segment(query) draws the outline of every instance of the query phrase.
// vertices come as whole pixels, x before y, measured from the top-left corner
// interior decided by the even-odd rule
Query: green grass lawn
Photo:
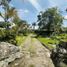
[[[59,34],[61,35],[54,36],[50,38],[46,37],[38,37],[38,40],[50,49],[56,48],[56,45],[60,43],[60,41],[65,41],[66,43],[67,39],[67,34]]]

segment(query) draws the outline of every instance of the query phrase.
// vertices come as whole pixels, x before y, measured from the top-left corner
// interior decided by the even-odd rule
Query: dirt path
[[[30,35],[30,37],[29,35],[24,43],[24,46],[22,46],[23,57],[20,59],[18,59],[12,63],[11,63],[9,67],[54,67],[54,66],[51,59],[50,58],[50,51],[43,46],[42,45],[36,38],[32,38],[31,36],[33,35]]]

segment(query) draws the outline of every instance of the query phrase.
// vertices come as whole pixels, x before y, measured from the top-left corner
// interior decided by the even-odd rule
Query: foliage
[[[12,22],[8,20],[12,18],[16,15],[17,15],[17,12],[15,8],[10,6],[9,3],[12,1],[10,0],[1,0],[0,3],[0,7],[1,5],[3,10],[4,8],[4,13],[1,13],[0,11],[0,15],[3,19],[6,24],[7,22],[6,26],[5,28],[9,28],[9,25],[7,25],[8,24],[10,23],[8,22]]]
[[[63,33],[67,33],[67,27],[63,27],[62,30]]]
[[[42,30],[51,31],[55,34],[60,32],[63,20],[63,18],[58,9],[56,8],[50,8],[46,10],[47,11],[41,12],[38,16],[38,20],[39,24],[38,22],[39,30]]]
[[[2,40],[6,35],[5,30],[3,29],[4,30],[0,29],[0,40]]]
[[[21,45],[25,39],[25,36],[21,35],[22,36],[16,36],[15,41],[16,39],[16,44],[20,46],[21,46]]]
[[[4,30],[0,29],[0,41],[3,41],[11,43],[15,45],[19,45],[17,46],[21,45],[21,42],[22,44],[25,38],[25,36],[18,34],[20,35],[16,35],[16,29],[14,28],[12,29],[8,29],[10,30],[2,29]]]
[[[25,20],[21,20],[19,17],[15,8],[10,6],[9,3],[12,1],[10,0],[0,0],[0,7],[1,5],[3,10],[4,8],[4,13],[1,13],[0,11],[0,15],[4,20],[5,21],[0,24],[1,29],[0,32],[0,41],[6,41],[10,43],[15,44],[15,45],[20,44],[23,39],[23,37],[21,36],[17,36],[21,34],[27,35],[25,34],[28,32],[27,27],[28,29],[28,25],[26,21]],[[14,23],[16,25],[14,27],[10,28],[8,27],[11,26],[10,22]],[[9,20],[10,19],[12,20]],[[2,30],[2,28],[3,28],[3,29]],[[21,39],[21,37],[22,37],[22,38]]]
[[[53,35],[54,39],[58,39],[57,40],[66,42],[67,40],[67,34],[63,33],[65,34],[60,34],[55,36],[55,38]]]
[[[56,48],[56,43],[57,45],[59,41],[48,38],[41,38],[43,37],[39,38],[41,37],[37,38],[41,41],[40,42],[44,44],[47,48],[51,50],[51,49]]]
[[[52,49],[56,48],[56,45],[60,43],[62,41],[67,42],[67,34],[59,34],[61,35],[57,35],[50,38],[44,37],[38,37],[38,38],[40,41],[42,43],[47,47],[50,49]]]
[[[21,20],[18,22],[16,22],[17,31],[16,32],[17,35],[21,33],[24,35],[28,32],[28,25],[26,21],[25,20]]]
[[[7,41],[12,43],[11,41],[13,38],[13,41],[16,35],[15,34],[15,30],[13,29],[9,29],[7,30],[3,28],[3,30],[1,27],[0,32],[0,41]],[[15,44],[15,43],[14,42],[14,44]]]
[[[6,26],[11,26],[11,24],[6,22],[0,22],[0,27],[2,28],[6,28]]]
[[[4,17],[1,12],[0,15],[4,20],[6,23],[8,19],[8,16],[6,16],[7,12],[9,9],[9,2],[12,0],[1,0],[0,2],[0,6],[2,6],[2,8],[3,8],[5,12]]]

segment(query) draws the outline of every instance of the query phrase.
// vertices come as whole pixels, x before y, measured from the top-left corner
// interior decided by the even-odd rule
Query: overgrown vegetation
[[[44,44],[47,48],[52,49],[56,48],[56,44],[57,45],[62,41],[66,42],[67,40],[67,34],[62,34],[58,35],[50,37],[44,37],[40,36],[37,38],[41,41],[40,42]]]
[[[39,24],[38,22],[39,30],[43,31],[47,31],[51,33],[48,34],[52,35],[50,34],[56,35],[54,34],[59,34],[61,32],[61,28],[63,23],[63,18],[58,9],[59,8],[54,7],[52,8],[50,8],[45,11],[41,12],[40,13],[38,16],[38,20]]]
[[[67,29],[67,28],[62,26],[64,18],[61,14],[57,7],[52,7],[54,8],[49,8],[45,11],[42,12],[41,10],[40,14],[36,17],[38,17],[38,26],[39,26],[38,30],[35,30],[36,35],[37,33],[37,38],[39,39],[41,43],[45,45],[47,48],[52,49],[56,48],[56,45],[60,43],[62,41],[67,42],[67,33],[66,35],[67,31],[66,33]]]
[[[11,0],[1,0],[0,3],[0,7],[1,5],[0,9],[1,7],[4,11],[4,13],[0,12],[0,16],[4,21],[0,23],[0,41],[3,41],[11,43],[16,45],[20,45],[23,41],[25,37],[25,35],[26,37],[29,32],[29,28],[28,30],[29,26],[29,25],[25,20],[21,20],[18,15],[17,11],[15,7],[11,7],[10,4]],[[10,19],[12,20],[9,20]]]
[[[21,46],[25,40],[26,38],[26,37],[22,35],[20,36],[16,36],[15,40],[16,38],[16,44],[19,46]]]
[[[67,27],[64,27],[62,26],[64,18],[60,12],[57,7],[48,8],[47,10],[43,11],[40,12],[38,16],[37,15],[38,21],[37,19],[38,24],[34,23],[36,22],[32,23],[33,30],[32,28],[32,31],[29,27],[29,25],[26,20],[19,19],[21,18],[18,16],[18,13],[15,7],[11,7],[10,4],[11,0],[0,0],[0,7],[1,5],[0,9],[1,7],[4,11],[5,12],[0,12],[0,17],[5,21],[0,22],[0,41],[8,42],[13,44],[16,45],[21,46],[21,45],[24,41],[26,37],[30,32],[34,34],[32,35],[37,35],[38,40],[45,46],[49,49],[51,50],[56,48],[56,47],[59,43],[63,41],[63,42],[67,42]],[[36,54],[35,49],[35,47],[31,45],[29,48],[30,49],[28,49],[32,56],[34,56],[35,52]],[[36,30],[35,30],[35,26],[38,25],[39,28]],[[35,41],[34,37],[31,41],[35,42],[33,41]],[[30,65],[30,67],[34,67],[34,65]],[[59,46],[58,50],[60,48]],[[35,33],[33,32],[35,31]],[[67,56],[66,54],[65,56]],[[67,59],[66,57],[65,59]],[[67,51],[67,48],[66,49]],[[58,54],[59,56],[59,53]]]

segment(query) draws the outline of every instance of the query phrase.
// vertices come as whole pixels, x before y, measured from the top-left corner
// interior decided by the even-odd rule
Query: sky
[[[19,17],[24,20],[28,21],[29,24],[30,22],[30,24],[37,21],[37,15],[38,15],[40,11],[44,11],[49,8],[53,7],[57,7],[62,11],[62,15],[66,18],[64,19],[67,19],[67,14],[65,10],[66,10],[67,6],[67,0],[12,0],[10,4],[12,6],[16,8],[18,12]],[[63,26],[67,26],[67,20],[64,20],[64,22]],[[1,9],[0,9],[1,11],[3,10]]]

